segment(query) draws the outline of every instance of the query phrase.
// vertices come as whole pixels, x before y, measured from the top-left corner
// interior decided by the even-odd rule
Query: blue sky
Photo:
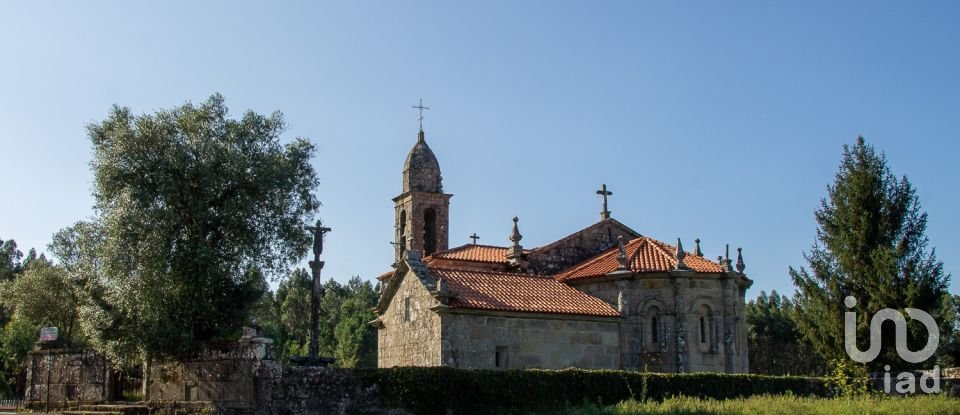
[[[402,161],[415,141],[418,114],[409,107],[424,98],[427,139],[441,163],[446,191],[452,192],[450,246],[466,243],[475,231],[486,244],[506,244],[512,217],[518,216],[526,248],[547,243],[597,221],[601,204],[594,191],[605,182],[614,193],[609,202],[614,217],[644,234],[673,243],[680,236],[689,250],[698,236],[708,256],[720,255],[725,243],[743,247],[748,273],[755,281],[750,298],[764,290],[793,291],[787,267],[800,265],[816,234],[813,213],[837,169],[843,145],[861,135],[887,155],[893,171],[910,177],[929,216],[928,235],[947,271],[956,275],[960,254],[956,157],[960,152],[960,2],[590,2],[536,1],[430,2],[357,1],[336,3],[212,2],[0,2],[0,165],[6,177],[0,202],[0,238],[15,238],[22,248],[45,247],[54,231],[92,215],[90,148],[83,126],[103,118],[114,103],[145,113],[222,93],[233,113],[283,111],[289,126],[286,138],[307,137],[316,144],[322,219],[334,229],[327,239],[325,278],[375,277],[392,263],[393,197],[400,193]]]

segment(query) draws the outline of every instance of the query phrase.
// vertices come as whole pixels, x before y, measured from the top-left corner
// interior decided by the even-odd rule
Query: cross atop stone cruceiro
[[[418,119],[421,132],[422,130],[423,132],[423,121],[424,119],[423,114],[423,110],[429,110],[430,108],[431,107],[426,107],[421,104],[423,104],[422,99],[419,99],[419,104],[411,107],[419,110],[419,114]]]
[[[611,215],[609,214],[611,213],[608,209],[608,197],[614,194],[607,190],[606,184],[603,184],[600,190],[597,190],[596,193],[601,196],[602,200],[602,206],[601,219],[604,220],[610,219]]]
[[[474,241],[472,242],[475,246],[477,244],[477,240],[481,238],[475,233],[474,233],[468,237]]]
[[[319,219],[314,226],[306,226],[304,229],[312,233],[314,240],[313,246],[314,260],[319,262],[319,257],[322,253],[323,249],[323,240],[325,233],[330,232],[332,229],[328,227],[324,227]]]

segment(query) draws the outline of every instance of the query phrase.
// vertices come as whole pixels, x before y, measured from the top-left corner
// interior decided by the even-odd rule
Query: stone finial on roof
[[[512,245],[508,250],[506,258],[512,262],[516,262],[520,260],[523,253],[523,249],[519,242],[523,238],[519,231],[518,224],[519,218],[514,216],[513,221],[513,227],[511,235],[510,234],[509,239],[512,243]]]
[[[738,254],[736,266],[737,271],[742,274],[745,268],[745,265],[743,261],[742,254],[742,248],[739,247],[737,248]]]
[[[513,227],[512,232],[509,238],[510,241],[517,245],[522,238],[522,236],[519,232],[518,225],[519,220],[517,216],[512,219],[514,224]]]
[[[676,269],[680,270],[689,268],[685,265],[684,259],[686,255],[683,250],[682,243],[680,238],[678,238],[677,243],[677,249],[676,253],[675,258],[677,262]]]
[[[617,269],[622,271],[629,269],[628,258],[625,249],[624,238],[621,234],[618,238],[618,253],[617,257],[618,263],[618,267]]]
[[[700,243],[701,242],[699,238],[695,238],[695,248],[694,255],[699,256],[697,257],[702,257],[704,256],[701,250]]]
[[[434,297],[438,299],[442,303],[440,304],[448,305],[449,299],[453,297],[449,289],[447,281],[439,277],[436,282],[436,289],[434,293]]]
[[[720,262],[721,267],[724,272],[732,272],[733,270],[732,266],[732,262],[729,256],[729,244],[725,244],[725,256]]]

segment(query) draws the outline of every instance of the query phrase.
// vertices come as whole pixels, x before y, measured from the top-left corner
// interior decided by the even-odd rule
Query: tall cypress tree
[[[925,236],[927,216],[921,209],[915,190],[905,176],[897,178],[888,168],[885,157],[859,137],[855,145],[844,146],[842,161],[834,183],[827,188],[828,193],[815,213],[817,224],[817,239],[810,252],[803,254],[810,268],[789,269],[797,290],[795,299],[797,326],[820,353],[829,359],[849,359],[844,350],[844,311],[857,311],[858,343],[861,351],[869,345],[869,323],[874,313],[884,308],[898,309],[915,308],[929,312],[939,323],[944,321],[939,315],[949,279]],[[867,366],[876,372],[888,364],[895,368],[910,367],[896,355],[894,323],[883,324],[881,355]],[[927,343],[927,333],[923,325],[908,318],[908,345],[911,350],[917,351]],[[853,310],[844,307],[844,298],[852,295],[858,302]],[[932,362],[926,361],[917,366],[932,366]],[[943,325],[941,332],[950,328]]]

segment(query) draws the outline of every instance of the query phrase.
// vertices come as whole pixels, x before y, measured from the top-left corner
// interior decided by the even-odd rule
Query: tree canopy
[[[320,206],[312,192],[319,182],[310,161],[316,149],[307,139],[296,138],[284,145],[279,141],[285,124],[279,111],[267,117],[248,110],[239,120],[230,118],[222,96],[214,95],[200,105],[187,104],[151,114],[135,115],[127,108],[115,106],[104,121],[87,126],[93,150],[95,217],[56,234],[52,249],[84,291],[83,322],[92,344],[116,361],[136,356],[175,356],[192,351],[202,341],[227,337],[237,332],[263,294],[265,275],[276,276],[304,255],[310,241],[302,228]]]
[[[825,363],[799,331],[795,322],[796,309],[790,299],[777,293],[774,289],[769,295],[762,290],[758,297],[747,304],[745,310],[750,348],[749,358],[751,372],[772,375],[820,375],[826,372]]]
[[[829,359],[845,359],[843,319],[847,310],[843,300],[852,295],[857,301],[858,335],[860,350],[865,350],[869,340],[869,323],[874,313],[884,308],[902,310],[909,307],[926,311],[942,322],[939,316],[949,279],[925,236],[927,216],[922,210],[914,188],[905,176],[897,178],[888,168],[885,157],[859,137],[853,146],[844,146],[842,160],[834,182],[827,189],[827,194],[816,211],[817,238],[810,251],[804,255],[809,268],[790,268],[790,274],[797,288],[795,300],[798,327],[820,353]],[[906,363],[897,356],[893,346],[895,337],[893,324],[884,324],[882,355],[868,366],[875,370],[886,364],[896,367],[904,367]],[[908,344],[911,350],[918,350],[926,343],[927,334],[922,325],[910,323]]]

